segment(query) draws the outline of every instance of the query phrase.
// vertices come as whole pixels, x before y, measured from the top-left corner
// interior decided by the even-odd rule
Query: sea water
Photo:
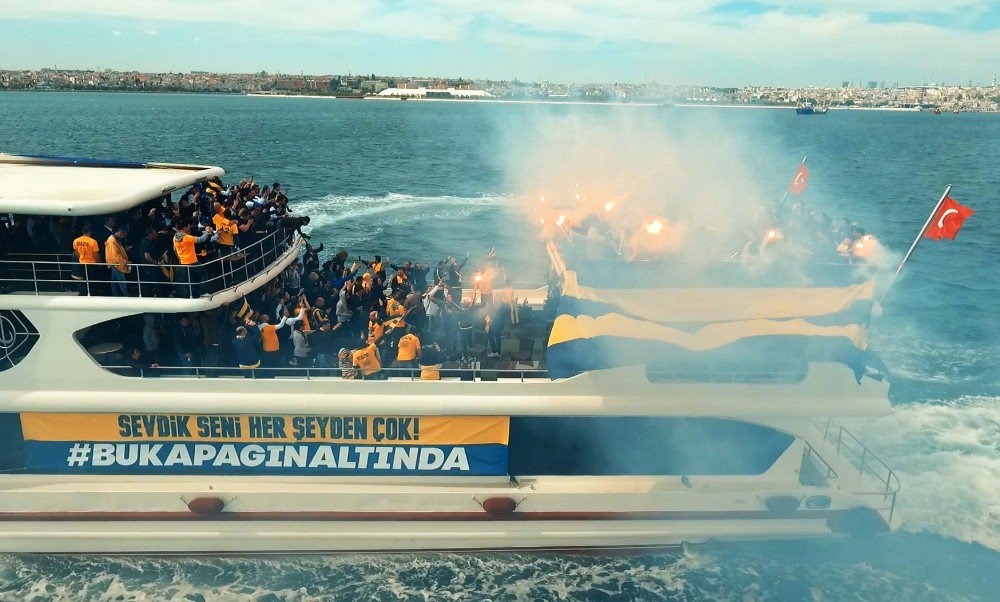
[[[1,93],[0,98],[0,152],[211,164],[225,167],[229,178],[250,177],[289,186],[295,209],[311,216],[314,241],[355,253],[426,262],[495,248],[517,284],[539,283],[548,261],[518,209],[502,153],[517,152],[504,131],[524,118],[580,112],[643,111],[671,126],[752,138],[746,157],[761,187],[778,198],[804,155],[813,174],[802,198],[812,209],[857,220],[896,253],[905,251],[947,183],[955,185],[952,196],[977,211],[956,240],[922,244],[873,325],[870,342],[892,369],[892,416],[846,424],[900,475],[902,530],[880,539],[700,546],[681,552],[633,556],[494,553],[236,557],[0,556],[0,599],[212,600],[357,599],[591,599],[650,600],[673,599],[996,599],[1000,586],[1000,213],[1000,185],[995,172],[1000,153],[1000,115],[832,111],[824,116],[802,117],[788,111],[688,108],[505,105],[183,95],[79,93]]]

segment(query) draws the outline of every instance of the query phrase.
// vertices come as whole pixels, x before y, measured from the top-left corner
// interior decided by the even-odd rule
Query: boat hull
[[[4,476],[0,512],[0,553],[240,553],[465,550],[615,549],[677,546],[684,543],[810,538],[837,535],[836,521],[866,503],[834,487],[801,485],[782,474],[769,472],[758,476],[644,477],[532,477],[514,483],[487,478],[457,480],[442,478],[418,484],[400,479],[283,479],[255,480],[226,477],[187,479],[70,478],[55,476]],[[826,498],[827,506],[811,509],[805,500]],[[878,532],[889,526],[876,523]]]

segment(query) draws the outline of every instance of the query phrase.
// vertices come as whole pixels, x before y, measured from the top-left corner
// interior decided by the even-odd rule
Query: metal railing
[[[812,459],[820,469],[825,471],[825,479],[834,479],[838,477],[836,470],[821,456],[809,442],[803,439],[803,441],[805,448],[804,453],[805,459]]]
[[[316,367],[312,366],[292,367],[271,367],[243,368],[228,366],[178,366],[138,367],[118,365],[108,365],[102,367],[121,376],[148,378],[194,378],[199,379],[222,378],[325,380],[378,380],[370,378],[362,379],[359,375],[356,379],[344,378],[340,367]],[[440,380],[453,380],[491,382],[500,379],[519,379],[522,383],[526,380],[548,378],[547,369],[534,368],[526,369],[440,367],[438,371],[440,375]],[[387,367],[380,370],[385,377],[406,378],[411,381],[421,380],[421,368]]]
[[[855,436],[842,426],[833,423],[832,419],[826,419],[823,435],[825,442],[835,445],[837,453],[845,457],[859,472],[859,477],[866,473],[875,478],[883,487],[880,491],[870,492],[851,492],[855,495],[872,496],[881,496],[884,502],[888,503],[888,524],[892,521],[898,493],[900,489],[900,481],[892,468],[879,458]]]
[[[14,259],[0,260],[0,285],[12,292],[40,295],[65,292],[88,296],[170,296],[188,298],[210,295],[251,279],[272,264],[288,249],[296,243],[296,233],[280,228],[255,242],[206,262],[188,265],[166,264],[129,263],[130,273],[117,280],[111,276],[114,265],[105,263],[82,264],[71,260],[38,260],[37,257],[68,257],[64,255],[45,254],[30,255],[31,259]]]
[[[252,373],[251,378],[342,378],[339,367],[298,366],[262,367],[251,369],[229,366],[161,366],[154,368],[140,368],[118,365],[105,365],[106,369],[124,376],[155,377],[174,377],[217,378],[221,376],[234,376],[245,377],[248,372]],[[471,368],[453,367],[441,367],[440,372],[443,379],[455,379],[492,381],[501,378],[517,378],[521,380],[537,378],[549,378],[547,368],[480,367]],[[723,383],[772,382],[787,382],[793,373],[714,372],[696,373],[655,373],[675,378],[668,378],[671,382],[684,381]],[[385,367],[380,371],[389,376],[406,377],[419,381],[421,368]]]

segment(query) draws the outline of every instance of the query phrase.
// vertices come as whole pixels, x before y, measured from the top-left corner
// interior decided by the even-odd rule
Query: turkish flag
[[[797,196],[801,194],[806,187],[809,176],[809,171],[805,164],[803,163],[799,165],[794,177],[788,188],[788,191]]]
[[[933,218],[931,223],[923,235],[929,239],[939,240],[943,238],[954,239],[962,226],[966,218],[974,214],[973,210],[958,203],[949,196],[945,198],[938,212]]]

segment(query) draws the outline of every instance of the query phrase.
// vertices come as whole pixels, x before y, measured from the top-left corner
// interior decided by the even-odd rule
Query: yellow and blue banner
[[[98,474],[158,474],[305,475],[323,476],[352,475],[507,475],[508,466],[509,417],[484,416],[469,417],[384,415],[372,416],[284,415],[118,414],[21,413],[20,420],[26,451],[27,472]]]
[[[565,272],[557,314],[548,340],[547,358],[550,374],[559,378],[590,370],[642,363],[658,372],[701,372],[714,371],[803,373],[808,361],[834,361],[850,365],[860,377],[866,363],[877,364],[867,347],[867,332],[876,289],[874,279],[838,282],[831,278],[816,286],[783,286],[776,280],[762,287],[760,277],[751,283],[723,277],[716,282],[688,273],[675,277],[666,270],[655,278],[627,277],[628,272],[599,270],[585,277],[573,269]]]

